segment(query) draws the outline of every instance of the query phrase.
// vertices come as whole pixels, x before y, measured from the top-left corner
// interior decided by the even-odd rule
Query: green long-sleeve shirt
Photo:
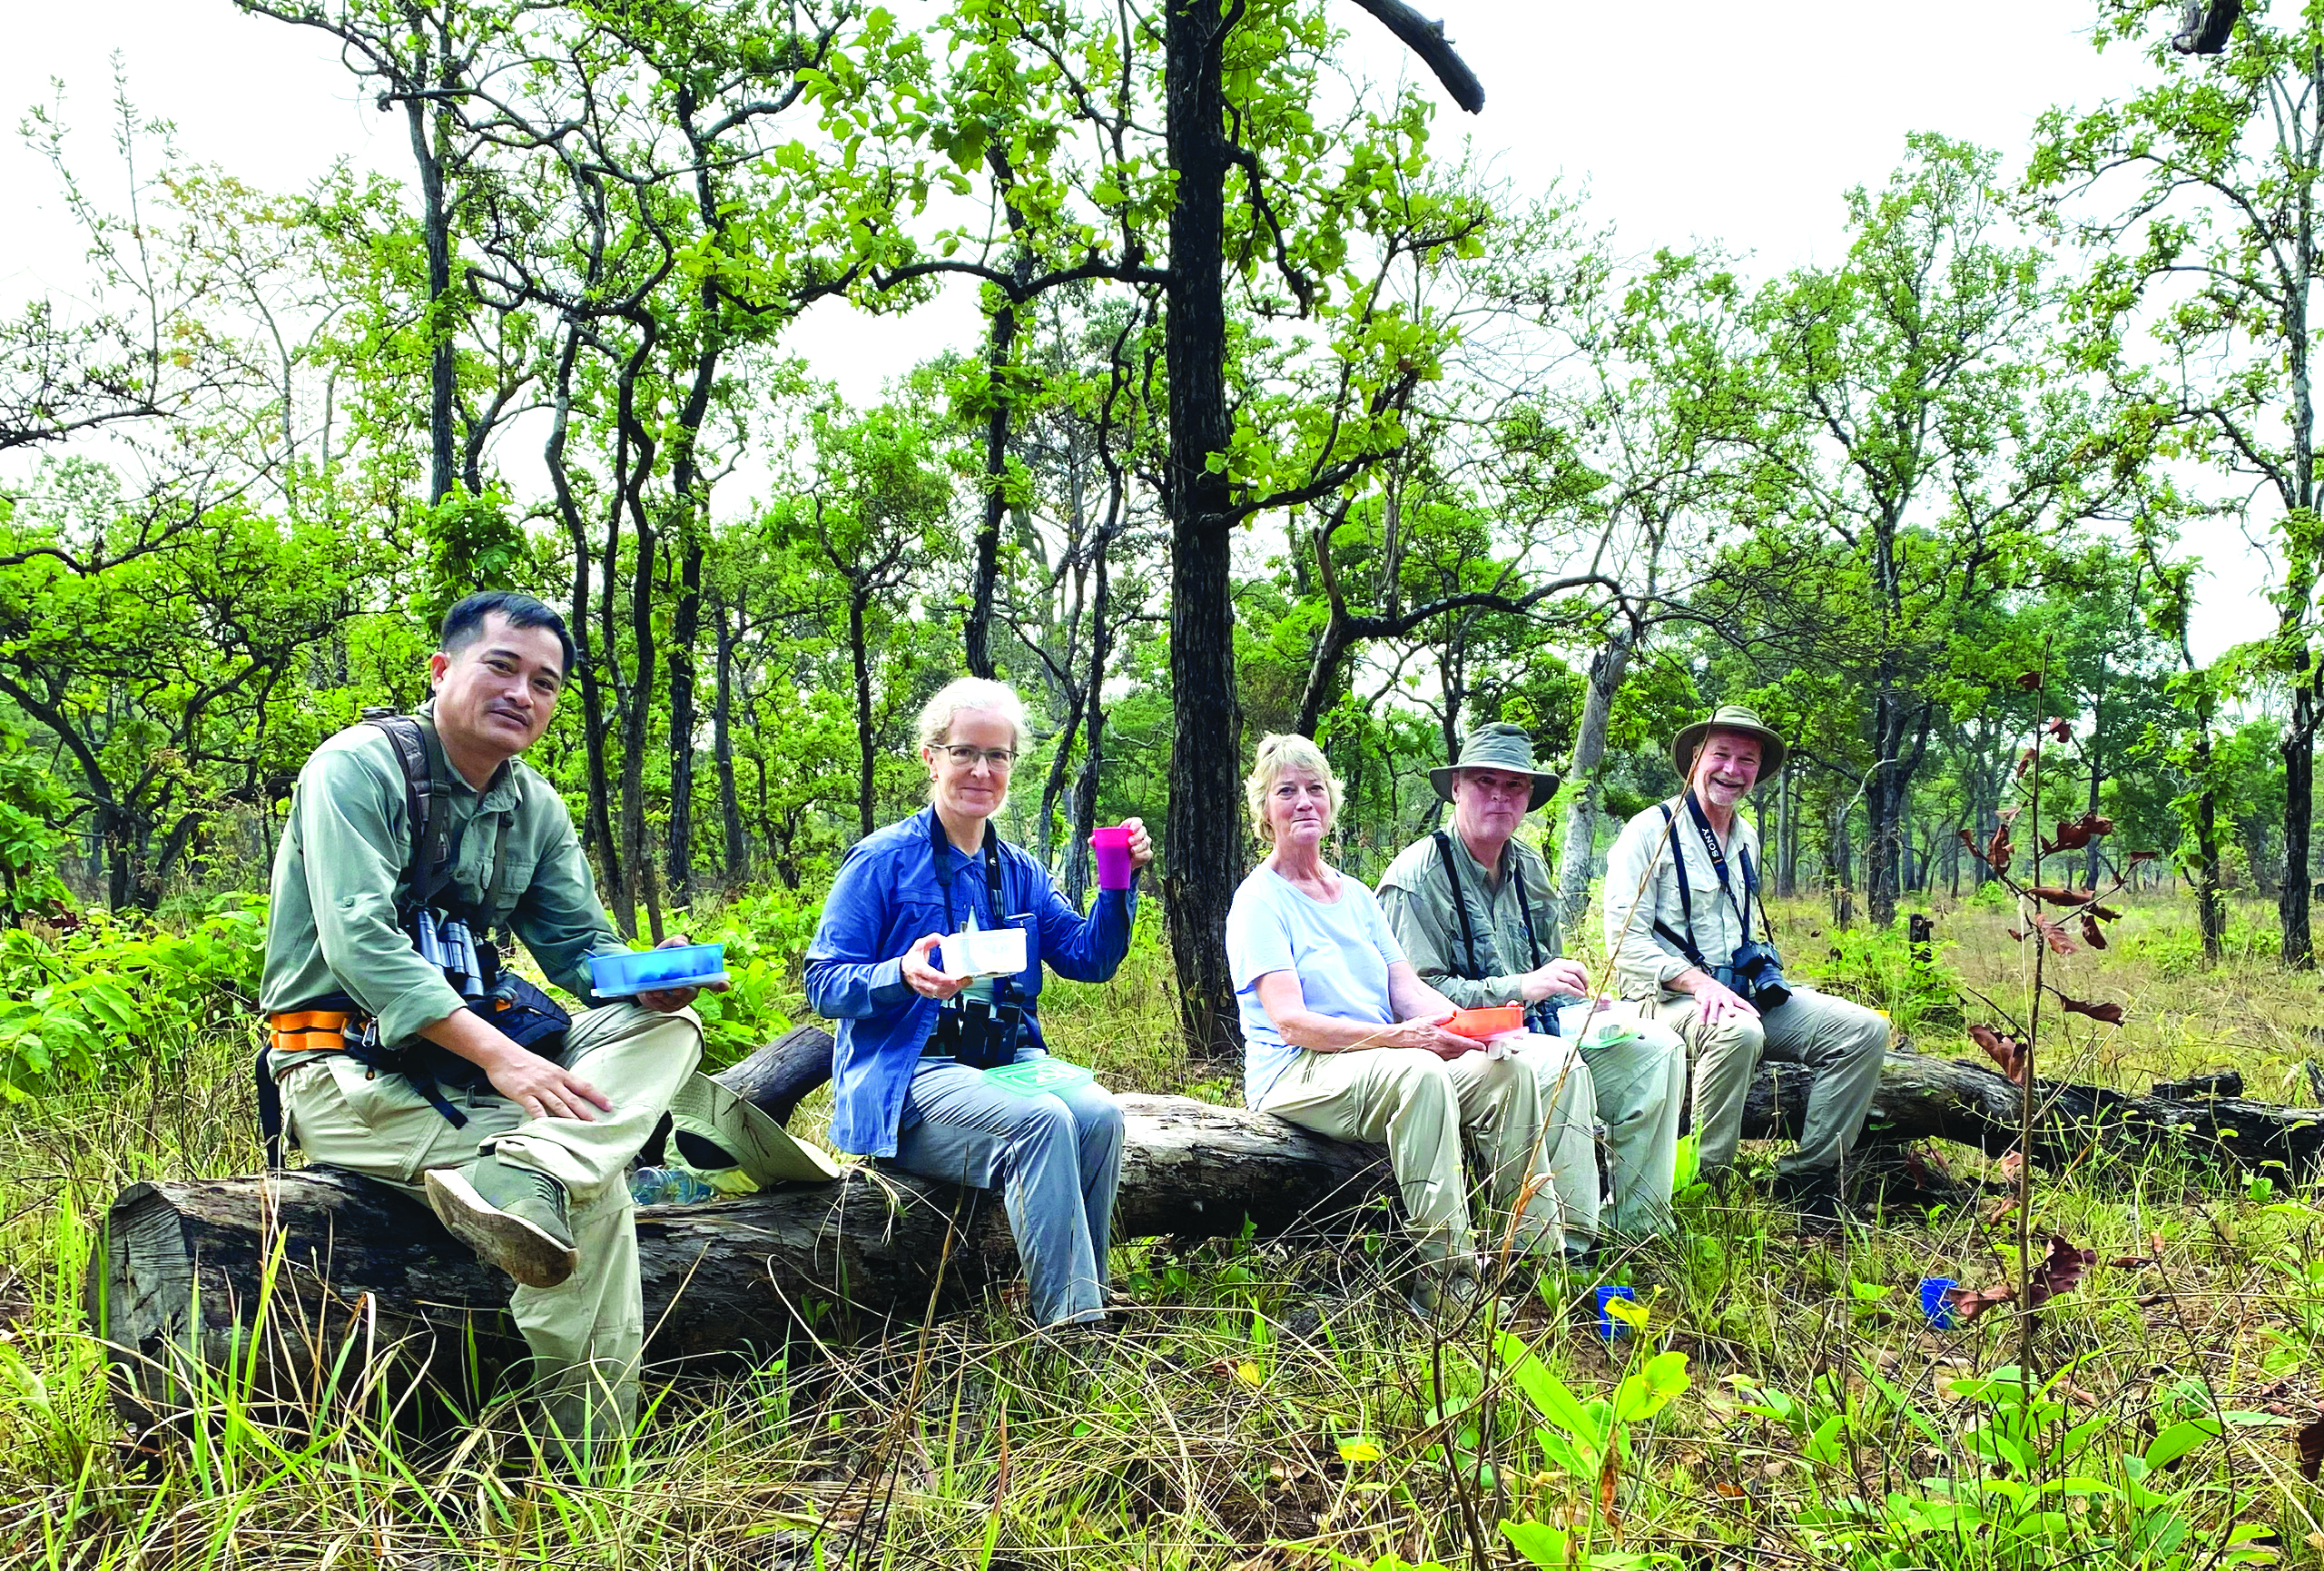
[[[324,742],[301,770],[275,859],[261,1007],[269,1013],[295,1009],[343,992],[379,1021],[382,1042],[398,1045],[463,1005],[441,970],[423,960],[396,919],[413,841],[404,776],[390,739],[376,726],[358,724]],[[489,913],[491,927],[512,929],[552,983],[593,1003],[585,957],[625,950],[598,898],[568,810],[547,780],[520,760],[510,760],[478,793],[438,756],[437,778],[449,781],[446,800],[454,840],[453,884],[462,902],[478,902],[506,840],[507,854]],[[278,1071],[304,1054],[283,1054]]]
[[[1467,950],[1451,885],[1433,835],[1416,842],[1401,852],[1381,878],[1377,893],[1390,928],[1421,978],[1462,1009],[1521,1002],[1522,974],[1560,955],[1560,934],[1551,901],[1549,872],[1538,850],[1512,838],[1505,853],[1514,874],[1504,875],[1496,890],[1459,835],[1447,831],[1476,943],[1477,979],[1469,975]],[[1519,893],[1520,881],[1531,904],[1532,926],[1530,939]]]

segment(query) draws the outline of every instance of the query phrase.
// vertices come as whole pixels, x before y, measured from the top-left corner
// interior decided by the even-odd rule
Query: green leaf
[[[1617,1424],[1627,1424],[1652,1418],[1689,1386],[1686,1353],[1671,1350],[1656,1355],[1639,1370],[1625,1378],[1616,1392],[1614,1418]]]
[[[2143,1451],[2142,1458],[2150,1468],[2159,1468],[2191,1452],[2221,1432],[2221,1427],[2215,1419],[2197,1418],[2173,1423],[2161,1431]]]
[[[1846,1419],[1842,1415],[1833,1414],[1825,1419],[1811,1435],[1803,1449],[1803,1453],[1809,1461],[1837,1467],[1846,1464],[1847,1455],[1838,1440]]]
[[[1565,1530],[1537,1522],[1515,1522],[1504,1520],[1500,1524],[1501,1531],[1531,1563],[1548,1571],[1562,1571],[1578,1564],[1569,1556],[1570,1536]]]

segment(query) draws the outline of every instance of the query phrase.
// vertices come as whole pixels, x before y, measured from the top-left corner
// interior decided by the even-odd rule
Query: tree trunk
[[[1593,657],[1590,665],[1568,786],[1574,788],[1561,829],[1558,894],[1561,929],[1570,945],[1587,904],[1590,880],[1598,864],[1595,843],[1602,787],[1600,776],[1610,719],[1611,706],[1626,677],[1631,646],[1628,627],[1618,630]]]
[[[2223,961],[2226,913],[2221,886],[2216,796],[2211,780],[2211,750],[2207,704],[2198,718],[2199,734],[2191,753],[2196,788],[2194,809],[2195,864],[2192,878],[2197,898],[2199,925],[2206,963],[2215,965]]]
[[[666,653],[670,709],[669,755],[671,776],[669,815],[665,856],[667,887],[673,904],[689,906],[693,899],[695,697],[694,657],[701,619],[704,519],[683,510],[701,505],[705,512],[707,499],[680,499],[685,533],[681,538],[679,593],[672,617],[670,646]]]
[[[454,411],[457,386],[457,341],[451,322],[450,221],[441,158],[428,133],[430,118],[441,116],[438,102],[431,95],[415,93],[404,99],[410,143],[419,176],[424,247],[427,267],[426,336],[429,345],[429,505],[438,506],[451,493],[456,471]],[[448,77],[454,67],[448,57],[443,63]]]
[[[1836,799],[1833,805],[1833,820],[1827,848],[1827,862],[1831,870],[1833,884],[1831,894],[1835,925],[1843,929],[1849,927],[1854,921],[1854,897],[1851,845],[1848,825],[1848,804],[1844,800]]]
[[[1800,783],[1795,767],[1787,760],[1780,781],[1777,890],[1779,898],[1791,898],[1797,894],[1797,874],[1800,834]]]
[[[1002,523],[1008,509],[1006,489],[1008,448],[1012,412],[1008,373],[1019,325],[1016,306],[1004,302],[990,318],[987,364],[989,380],[984,510],[975,539],[975,559],[970,610],[964,632],[965,661],[971,675],[990,680],[997,675],[990,651],[990,629],[998,577],[998,554]]]
[[[1063,687],[1068,711],[1066,724],[1055,739],[1055,750],[1044,779],[1039,807],[1038,836],[1041,850],[1041,861],[1045,869],[1054,868],[1055,836],[1054,826],[1059,805],[1067,789],[1073,748],[1082,723],[1084,710],[1081,693],[1071,686]]]
[[[599,858],[599,873],[609,894],[623,888],[624,864],[611,824],[610,785],[605,746],[606,725],[598,652],[603,641],[591,634],[592,556],[586,524],[572,489],[565,455],[568,439],[574,364],[578,350],[578,326],[567,321],[559,352],[552,398],[552,422],[543,456],[574,554],[568,629],[576,644],[575,673],[582,701],[586,800],[582,835],[585,847],[594,845]],[[618,907],[612,913],[624,936],[635,936],[634,914]],[[606,657],[618,657],[609,649]]]
[[[875,762],[871,674],[865,619],[868,594],[860,582],[852,586],[849,602],[849,637],[853,677],[859,766],[858,800],[860,836],[869,836],[875,827],[874,775]]]
[[[1223,462],[1233,430],[1225,381],[1224,184],[1233,153],[1226,134],[1222,64],[1226,26],[1215,0],[1165,0],[1166,116],[1169,160],[1177,179],[1170,215],[1166,330],[1169,443],[1164,494],[1173,536],[1169,656],[1174,728],[1164,887],[1187,1046],[1196,1063],[1213,1066],[1234,1057],[1240,1033],[1225,946],[1226,914],[1243,872],[1243,832],[1238,787],[1242,724],[1234,667],[1232,580],[1235,518]]]
[[[1902,776],[1902,761],[1894,761],[1901,699],[1894,691],[1883,690],[1875,698],[1874,761],[1864,797],[1867,819],[1864,882],[1868,919],[1876,928],[1893,924],[1903,882],[1902,816],[1908,783]]]
[[[2088,771],[2087,813],[2095,816],[2100,806],[2102,764],[2100,747],[2102,726],[2106,677],[2105,661],[2102,654],[2097,663],[2093,697],[2093,719],[2089,746],[2083,750]],[[2103,866],[2102,846],[2099,838],[2093,838],[2086,851],[2082,886],[2093,889],[2099,888]]]
[[[1111,523],[1098,534],[1093,548],[1089,658],[1082,690],[1085,707],[1083,762],[1073,792],[1071,841],[1066,863],[1064,894],[1074,909],[1080,910],[1088,889],[1091,844],[1103,765],[1104,712],[1102,688],[1111,653],[1109,556]]]
[[[2314,752],[2319,716],[2315,677],[2303,671],[2293,686],[2293,713],[2280,748],[2285,768],[2284,871],[2279,893],[2282,963],[2290,969],[2307,970],[2315,966],[2310,929],[2310,844],[2313,806]]]
[[[133,1185],[113,1205],[87,1280],[84,1307],[115,1361],[117,1408],[139,1429],[191,1404],[196,1360],[233,1375],[254,1404],[310,1412],[361,1380],[398,1397],[422,1368],[468,1412],[526,1353],[504,1310],[510,1283],[446,1236],[422,1203],[371,1181],[321,1170],[250,1178]],[[961,1309],[1019,1270],[1004,1212],[990,1196],[886,1170],[875,1181],[860,1170],[835,1185],[793,1186],[734,1201],[641,1210],[637,1220],[649,1359],[694,1376],[734,1370],[784,1355],[804,1360],[838,1338],[880,1335],[894,1322]],[[1379,1151],[1324,1141],[1268,1116],[1170,1097],[1130,1096],[1116,1236],[1229,1237],[1345,1229],[1386,1185]],[[248,1332],[266,1277],[272,1278],[262,1334]],[[354,1341],[353,1370],[328,1386],[342,1347]],[[812,1333],[793,1319],[801,1304],[818,1307]]]
[[[504,1314],[509,1283],[446,1236],[420,1203],[368,1181],[313,1169],[260,1177],[133,1184],[112,1206],[87,1272],[84,1308],[114,1366],[116,1406],[133,1426],[216,1399],[194,1384],[198,1362],[268,1415],[295,1422],[327,1400],[396,1398],[421,1368],[468,1410],[524,1353]],[[783,1355],[807,1359],[835,1339],[961,1308],[1019,1269],[1004,1218],[990,1198],[885,1169],[876,1184],[859,1170],[836,1185],[793,1185],[743,1200],[642,1210],[637,1222],[650,1358],[704,1375]],[[1323,1140],[1267,1115],[1164,1096],[1124,1096],[1127,1128],[1117,1238],[1331,1235],[1385,1210],[1364,1206],[1388,1188],[1380,1150]],[[2164,1149],[2236,1174],[2280,1162],[2294,1179],[2312,1173],[2324,1151],[2324,1110],[2279,1108],[2240,1100],[2240,1082],[2181,1100],[2039,1081],[2034,1159],[2054,1166]],[[2017,1143],[2021,1117],[2018,1088],[1978,1065],[1894,1051],[1882,1069],[1863,1150],[1934,1137],[1999,1152]],[[719,1078],[783,1118],[830,1072],[830,1038],[805,1026]],[[1762,1067],[1745,1107],[1746,1138],[1796,1137],[1813,1078],[1787,1065]],[[793,1317],[801,1304],[842,1307],[806,1336]],[[340,1349],[352,1340],[356,1357],[330,1386]],[[259,1303],[270,1306],[259,1335],[250,1330]]]
[[[748,881],[748,843],[738,797],[733,746],[732,695],[736,612],[721,598],[714,602],[714,753],[723,834],[722,884],[729,893],[742,888]]]

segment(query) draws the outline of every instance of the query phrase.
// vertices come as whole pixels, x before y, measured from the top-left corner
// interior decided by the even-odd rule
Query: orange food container
[[[1457,1010],[1443,1028],[1453,1033],[1481,1041],[1523,1029],[1522,1005],[1512,1004]]]

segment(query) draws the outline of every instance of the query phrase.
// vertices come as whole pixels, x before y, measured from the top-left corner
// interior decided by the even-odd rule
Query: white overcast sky
[[[2000,149],[2010,164],[2021,163],[2037,114],[2054,104],[2087,105],[2126,93],[2150,69],[2133,49],[2093,49],[2090,0],[1959,0],[1945,5],[1806,0],[1774,7],[1678,0],[1635,9],[1551,0],[1423,0],[1486,84],[1488,104],[1472,119],[1446,105],[1437,122],[1440,138],[1472,137],[1500,174],[1524,188],[1560,179],[1586,184],[1596,216],[1615,224],[1625,251],[1713,239],[1746,254],[1758,276],[1841,254],[1844,190],[1881,181],[1900,157],[1907,132],[1931,129]],[[322,34],[244,15],[225,0],[17,0],[0,61],[0,102],[12,124],[63,79],[83,170],[110,174],[104,146],[113,54],[118,51],[140,110],[175,122],[182,153],[270,189],[301,185],[340,158],[409,179],[401,118],[379,114]],[[958,300],[907,320],[874,321],[830,306],[801,324],[794,347],[853,399],[876,398],[882,381],[943,344],[973,340],[973,311]],[[0,304],[75,290],[78,255],[48,170],[12,137],[0,144],[0,210],[15,215],[0,266]],[[2207,652],[2255,633],[2250,596],[2261,567],[2240,539],[2227,532],[2192,544],[2213,566],[2200,628]],[[1353,68],[1384,81],[1421,69],[1369,16],[1344,4]]]

